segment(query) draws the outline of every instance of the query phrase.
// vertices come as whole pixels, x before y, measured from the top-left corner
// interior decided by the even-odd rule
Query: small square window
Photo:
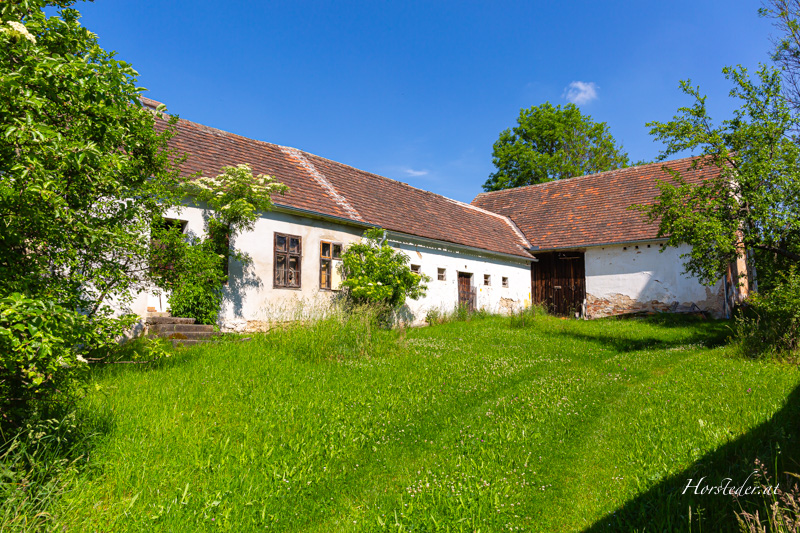
[[[416,274],[420,274],[421,270],[421,269],[420,265],[416,265],[412,264],[411,266],[410,264],[411,271]]]
[[[509,287],[509,284],[508,277],[502,277],[502,287],[507,288]]]
[[[491,277],[489,274],[485,274],[484,277],[484,286],[490,286],[491,282],[490,284]]]
[[[445,281],[446,279],[446,269],[442,268],[438,268],[437,270],[438,276],[438,280],[441,281]]]

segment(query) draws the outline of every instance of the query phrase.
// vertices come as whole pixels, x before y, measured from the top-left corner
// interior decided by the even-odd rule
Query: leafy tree
[[[659,223],[659,236],[666,236],[669,245],[690,244],[693,248],[686,258],[686,269],[707,284],[713,284],[721,278],[728,265],[747,249],[769,254],[771,259],[796,264],[800,259],[800,150],[792,136],[799,123],[781,92],[781,74],[779,70],[761,65],[754,81],[743,67],[723,69],[724,75],[734,83],[731,96],[741,101],[732,118],[715,127],[707,111],[705,98],[688,80],[681,83],[682,90],[695,100],[692,106],[679,109],[679,114],[667,123],[648,123],[652,135],[666,144],[660,160],[678,152],[699,150],[700,156],[692,162],[692,168],[715,167],[714,176],[700,183],[690,183],[680,172],[670,171],[674,180],[664,180],[660,185],[660,193],[653,205],[641,207],[650,221]],[[752,271],[755,254],[747,254],[747,260]]]
[[[200,202],[204,202],[211,210],[206,229],[211,239],[217,243],[217,250],[227,257],[230,249],[230,244],[236,235],[244,231],[252,231],[260,212],[271,210],[273,204],[271,198],[273,194],[285,194],[290,189],[273,177],[260,174],[254,177],[251,167],[247,164],[223,167],[223,172],[214,178],[203,177],[187,182],[183,187],[184,193]]]
[[[386,231],[375,227],[365,232],[362,242],[350,244],[342,254],[342,266],[344,277],[342,285],[345,289],[348,299],[357,304],[378,304],[385,305],[391,309],[396,309],[403,305],[407,298],[417,299],[425,295],[427,289],[426,282],[431,281],[429,277],[412,272],[408,264],[410,258],[401,252],[396,251],[386,243]]]
[[[604,122],[595,122],[588,116],[583,115],[575,104],[567,104],[564,108],[547,103],[521,110],[516,127],[502,131],[493,148],[493,163],[497,169],[483,185],[484,191],[493,191],[540,183],[626,167],[629,163],[627,154],[616,143]]]
[[[781,67],[784,79],[784,94],[795,111],[800,111],[800,0],[771,0],[758,11],[762,16],[772,18],[775,22],[775,26],[781,33],[781,37],[774,39],[775,48],[772,59]]]
[[[146,261],[150,250],[146,235],[150,221],[177,203],[177,168],[166,148],[172,131],[168,124],[159,134],[154,125],[164,117],[142,107],[134,69],[98,46],[97,36],[81,26],[72,1],[12,0],[0,3],[0,398],[0,424],[16,425],[34,410],[34,404],[51,407],[73,396],[88,355],[101,356],[115,344],[115,340],[131,323],[127,318],[114,318],[107,303],[111,297],[124,304],[147,283]],[[46,6],[58,8],[58,16],[45,16]]]
[[[176,203],[177,169],[166,150],[171,128],[159,134],[153,126],[162,116],[141,106],[135,70],[98,46],[97,37],[78,23],[79,13],[68,7],[72,1],[17,0],[0,3],[0,188],[0,294],[19,292],[93,315],[100,312],[111,295],[124,302],[143,286],[146,260],[149,249],[145,235],[150,221]],[[46,17],[43,8],[47,6],[61,7],[57,16]]]

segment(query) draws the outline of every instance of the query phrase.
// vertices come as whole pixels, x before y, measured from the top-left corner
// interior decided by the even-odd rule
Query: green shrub
[[[51,302],[34,299],[15,293],[0,300],[0,397],[0,424],[15,426],[29,416],[34,407],[39,406],[50,412],[72,401],[82,386],[82,376],[86,372],[88,360],[102,358],[116,347],[119,336],[132,325],[136,317],[128,316],[120,318],[92,317],[64,308]]]
[[[426,282],[430,281],[430,277],[412,272],[408,264],[410,258],[401,252],[397,252],[386,243],[386,232],[382,229],[374,228],[364,233],[364,241],[350,245],[342,254],[344,280],[342,284],[347,299],[356,305],[378,304],[385,305],[391,309],[396,309],[403,305],[407,298],[417,299],[425,295],[427,289]]]
[[[185,258],[185,269],[172,286],[169,301],[172,316],[195,318],[198,323],[212,325],[216,324],[222,300],[222,284],[225,278],[221,263],[223,258],[215,253],[211,249],[214,245],[212,241],[205,241],[201,244],[187,246],[187,254]]]
[[[748,355],[755,356],[792,354],[797,351],[800,340],[800,276],[793,267],[787,272],[776,276],[775,286],[765,295],[754,293],[748,298],[744,311],[736,318],[736,334],[742,350]]]
[[[226,278],[223,266],[228,256],[218,253],[218,242],[212,239],[201,240],[183,235],[179,228],[156,227],[152,231],[151,275],[157,285],[170,291],[169,304],[173,316],[194,318],[201,324],[216,324],[222,300],[222,285]]]

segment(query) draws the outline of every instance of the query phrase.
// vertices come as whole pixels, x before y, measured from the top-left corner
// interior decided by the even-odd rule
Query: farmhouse
[[[513,189],[479,194],[472,203],[487,210],[506,215],[514,221],[531,244],[530,250],[538,260],[532,271],[533,302],[546,304],[554,312],[564,314],[578,309],[589,318],[641,311],[706,311],[716,316],[728,316],[733,305],[745,295],[746,287],[739,287],[739,282],[746,278],[744,258],[730,268],[725,278],[712,287],[701,285],[695,278],[684,275],[681,256],[690,252],[689,246],[663,248],[656,225],[646,223],[641,213],[629,208],[633,205],[651,204],[659,192],[658,181],[671,178],[664,166],[678,172],[690,183],[698,183],[715,171],[713,167],[691,169],[693,157],[665,163],[655,163]]]
[[[274,209],[261,215],[253,231],[239,236],[233,244],[253,259],[247,266],[231,261],[219,324],[224,330],[249,331],[262,329],[274,321],[290,319],[331,300],[341,282],[337,268],[342,250],[371,227],[386,228],[390,244],[408,255],[412,269],[431,277],[426,297],[408,301],[400,317],[410,323],[422,323],[429,311],[449,312],[460,304],[505,313],[541,302],[557,313],[596,317],[642,310],[680,310],[699,309],[723,316],[727,310],[726,290],[733,294],[733,282],[708,288],[681,274],[681,249],[660,253],[656,227],[644,224],[640,214],[625,209],[631,204],[650,202],[657,192],[656,179],[667,175],[656,164],[506,191],[481,194],[469,205],[296,149],[247,138],[180,119],[171,147],[188,156],[181,169],[182,175],[217,176],[223,166],[249,163],[256,173],[272,175],[291,189],[286,195],[273,197]],[[187,233],[202,236],[207,207],[193,204],[167,215]],[[153,311],[166,311],[165,295],[155,292],[140,295],[131,310],[141,316]],[[688,166],[688,159],[670,163]],[[145,98],[145,105],[158,104]]]

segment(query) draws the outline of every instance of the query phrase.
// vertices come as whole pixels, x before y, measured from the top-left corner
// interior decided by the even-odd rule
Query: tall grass
[[[716,499],[682,498],[674,488],[699,471],[713,477],[727,469],[750,468],[753,455],[778,443],[786,456],[792,456],[800,371],[774,362],[732,357],[725,344],[726,323],[670,317],[592,321],[561,320],[534,312],[507,317],[486,317],[398,331],[381,329],[369,311],[347,315],[331,311],[313,323],[276,328],[249,341],[192,347],[157,365],[109,365],[94,374],[93,392],[82,407],[86,412],[107,413],[111,422],[96,432],[81,467],[60,478],[59,497],[29,512],[47,511],[47,528],[71,531],[485,531],[606,531],[697,530],[698,509],[706,532],[736,529],[735,516]]]
[[[366,357],[377,357],[386,355],[395,349],[393,342],[402,330],[389,330],[381,323],[386,312],[383,307],[375,305],[360,305],[354,306],[335,305],[317,309],[315,314],[301,321],[296,321],[278,326],[265,340],[266,346],[275,353],[298,358],[304,361],[340,361]]]

